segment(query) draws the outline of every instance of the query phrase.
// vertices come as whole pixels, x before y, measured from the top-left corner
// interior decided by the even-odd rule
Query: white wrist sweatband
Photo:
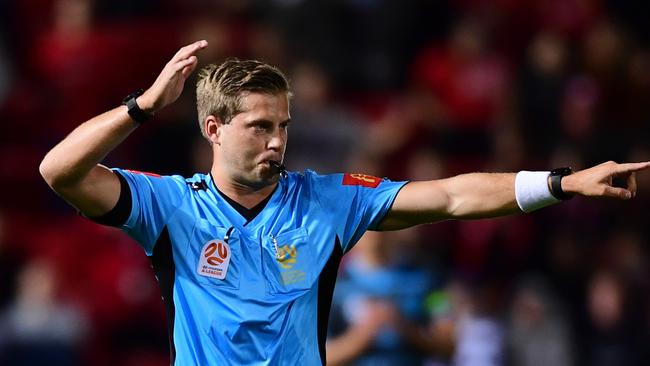
[[[548,184],[549,171],[521,171],[516,175],[515,182],[515,194],[517,203],[520,209],[524,212],[530,212],[559,202],[561,202],[551,194]]]

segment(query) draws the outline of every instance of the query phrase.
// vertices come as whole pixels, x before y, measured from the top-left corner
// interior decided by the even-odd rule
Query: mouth
[[[280,162],[273,160],[269,160],[268,162],[269,166],[278,172],[282,172],[282,171],[286,170],[285,165]]]
[[[267,165],[271,167],[282,165],[281,160],[282,159],[278,159],[274,156],[269,156],[269,157],[261,159],[260,159],[258,164],[263,165]]]
[[[281,161],[273,160],[268,160],[264,162],[265,165],[268,164],[269,168],[273,175],[279,174],[281,177],[285,177],[287,175],[285,165],[280,162]]]

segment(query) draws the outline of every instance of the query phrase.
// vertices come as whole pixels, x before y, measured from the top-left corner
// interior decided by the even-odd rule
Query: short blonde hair
[[[224,123],[229,123],[235,115],[241,112],[241,97],[244,92],[256,92],[274,95],[281,93],[286,93],[290,95],[289,83],[283,73],[275,67],[256,60],[247,60],[229,59],[219,65],[210,63],[199,71],[196,89],[197,99],[197,108],[200,128],[203,136],[207,138],[204,122],[208,116],[213,115]]]

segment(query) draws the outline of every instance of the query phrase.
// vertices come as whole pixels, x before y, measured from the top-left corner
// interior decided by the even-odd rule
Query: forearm
[[[520,212],[516,202],[514,183],[516,174],[506,173],[471,173],[440,180],[412,182],[403,187],[396,198],[390,211],[378,228],[380,230],[397,230],[421,224],[451,219],[465,219],[495,217]]]
[[[72,185],[81,180],[100,162],[104,159],[106,155],[122,142],[138,126],[128,114],[126,106],[121,106],[93,118],[79,126],[47,154],[40,165],[40,173],[49,185],[53,187]]]
[[[517,204],[515,194],[515,173],[469,173],[442,180],[441,185],[449,198],[445,212],[451,219],[469,219],[497,217],[521,212]]]

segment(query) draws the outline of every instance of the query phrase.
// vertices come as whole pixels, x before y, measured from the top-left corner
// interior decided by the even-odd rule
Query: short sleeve
[[[184,196],[187,192],[185,181],[181,176],[162,176],[154,174],[120,169],[113,169],[113,171],[122,176],[128,185],[131,198],[131,210],[129,216],[120,228],[139,243],[148,255],[152,255],[154,245],[160,234],[170,218],[179,206]]]
[[[337,233],[341,241],[343,252],[348,252],[367,230],[376,229],[390,209],[399,191],[407,182],[394,182],[389,180],[362,174],[337,174],[321,176],[308,171],[312,187],[326,214],[333,218]]]

